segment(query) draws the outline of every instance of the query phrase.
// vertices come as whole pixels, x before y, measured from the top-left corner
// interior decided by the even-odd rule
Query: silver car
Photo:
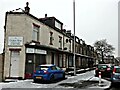
[[[112,83],[120,83],[120,66],[114,66],[113,69],[113,73],[111,75],[111,79]]]

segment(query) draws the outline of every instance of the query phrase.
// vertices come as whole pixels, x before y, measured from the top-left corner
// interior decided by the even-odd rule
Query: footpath
[[[11,79],[6,80],[6,84],[8,82],[20,82],[19,84],[21,84],[18,86],[22,85],[26,85],[27,88],[27,85],[31,85],[28,87],[32,87],[32,85],[35,88],[32,90],[37,90],[39,88],[44,88],[42,89],[45,90],[67,90],[65,89],[72,90],[105,90],[110,88],[111,84],[111,82],[107,80],[103,79],[101,79],[101,83],[99,83],[99,78],[94,76],[94,69],[96,68],[86,68],[88,69],[83,69],[77,70],[76,74],[77,73],[74,77],[73,71],[68,71],[66,74],[66,79],[61,81],[55,82],[57,83],[46,84],[42,84],[32,83],[33,80],[31,78],[29,82],[29,80],[18,81],[19,80],[14,81],[13,79],[9,80]],[[34,86],[38,87],[36,89]],[[18,87],[17,85],[16,87]],[[43,90],[41,89],[39,89],[41,90]]]

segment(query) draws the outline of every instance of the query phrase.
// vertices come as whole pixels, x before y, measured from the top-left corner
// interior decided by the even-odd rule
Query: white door
[[[19,77],[19,59],[20,55],[19,51],[11,51],[11,62],[10,73],[10,77]]]

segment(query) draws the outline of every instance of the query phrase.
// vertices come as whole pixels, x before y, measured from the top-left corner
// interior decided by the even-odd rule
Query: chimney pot
[[[47,14],[45,14],[45,17],[47,17]]]
[[[29,3],[30,2],[26,2],[25,13],[27,13],[28,14],[30,10],[29,5],[28,7]]]

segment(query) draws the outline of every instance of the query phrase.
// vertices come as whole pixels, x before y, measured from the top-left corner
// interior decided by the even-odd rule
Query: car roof
[[[104,65],[111,66],[113,64],[97,64],[100,65]]]
[[[113,65],[111,64],[97,64],[100,65]]]
[[[106,66],[110,67],[114,65],[112,64],[98,64],[98,66]]]
[[[120,68],[120,66],[114,66],[114,68]]]
[[[50,67],[51,66],[56,66],[53,64],[43,64],[38,66],[46,66]]]

